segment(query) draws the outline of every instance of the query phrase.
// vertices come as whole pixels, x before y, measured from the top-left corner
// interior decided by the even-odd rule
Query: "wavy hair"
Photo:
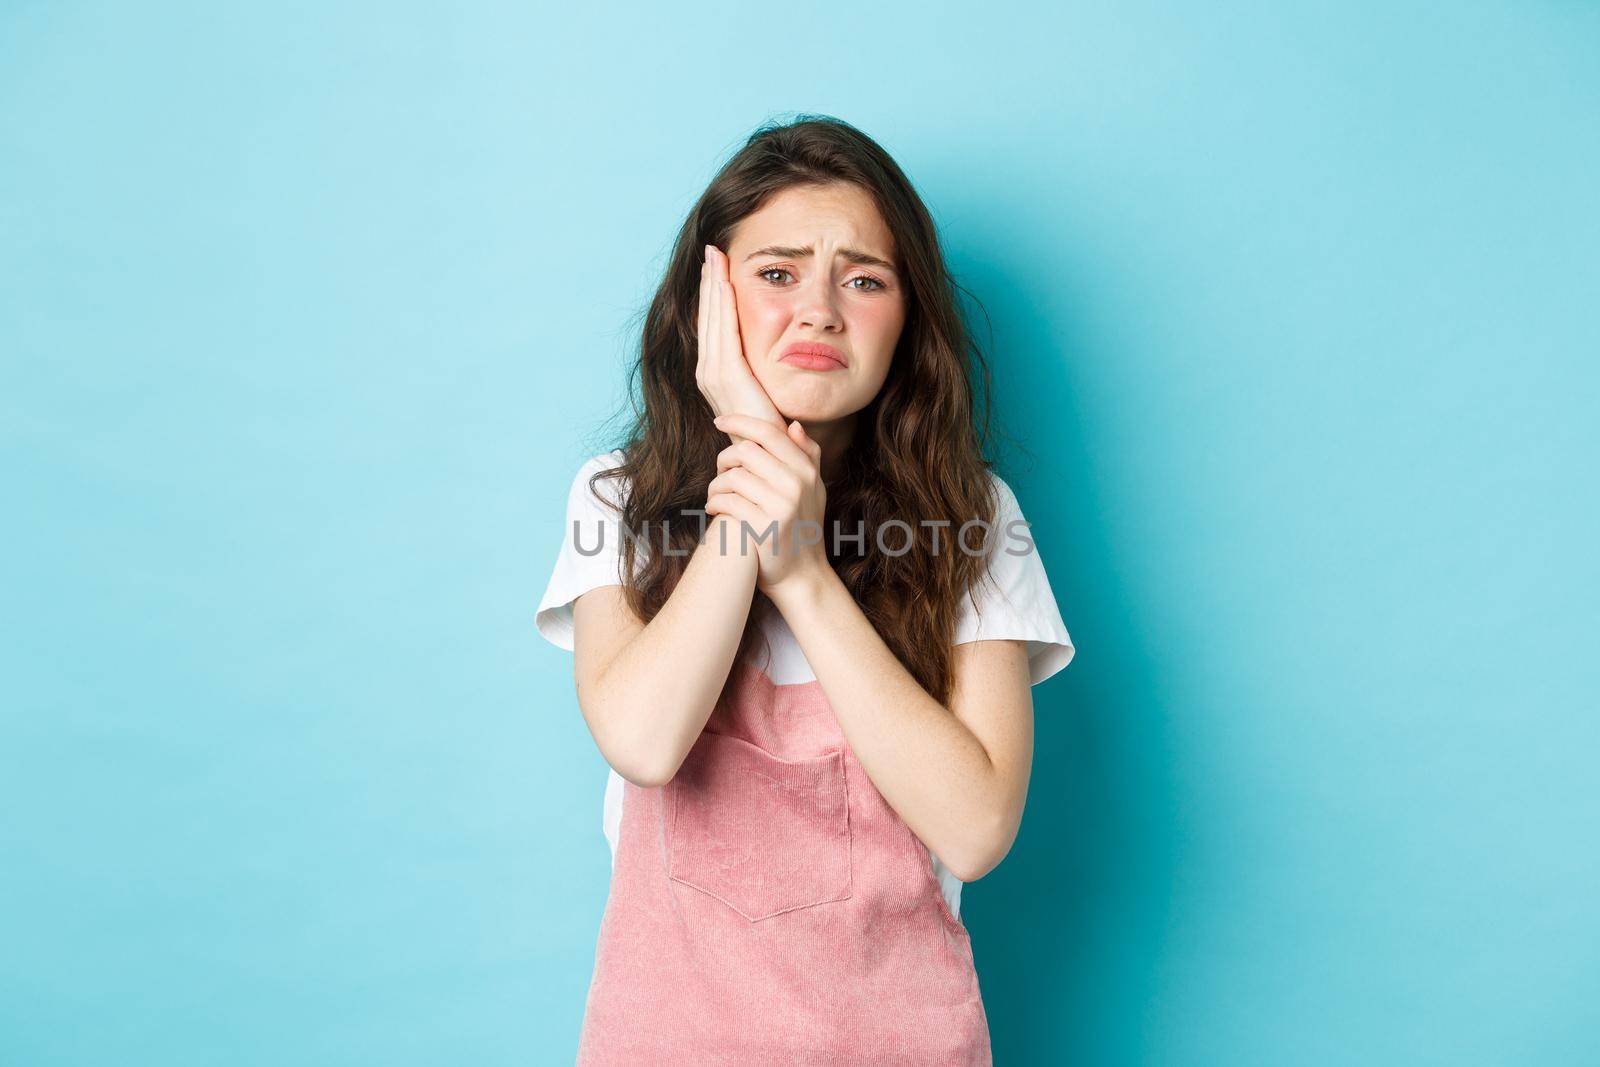
[[[622,538],[624,597],[639,619],[652,620],[680,580],[706,520],[700,515],[719,451],[729,445],[696,383],[698,298],[704,244],[726,248],[738,223],[784,189],[847,182],[869,193],[892,234],[906,294],[906,316],[884,385],[858,417],[851,443],[837,473],[830,471],[823,528],[847,536],[822,538],[830,562],[882,639],[922,687],[943,705],[951,690],[951,648],[962,596],[986,574],[986,555],[952,549],[952,537],[972,518],[994,524],[998,501],[984,453],[989,437],[990,371],[961,314],[955,294],[960,289],[946,268],[933,219],[907,177],[882,147],[855,127],[831,116],[803,115],[791,121],[764,123],[723,165],[688,214],[674,242],[667,266],[645,315],[637,359],[628,374],[633,423],[627,434],[622,465],[595,472],[588,486],[605,477],[626,479],[622,523],[629,531],[647,531],[646,539]],[[750,660],[770,601],[757,589],[735,660]],[[896,518],[910,526],[910,549],[896,556],[879,550],[875,530]],[[897,525],[884,539],[896,551],[907,537]]]

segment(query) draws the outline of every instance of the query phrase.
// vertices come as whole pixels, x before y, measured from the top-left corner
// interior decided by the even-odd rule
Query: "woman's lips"
[[[848,364],[842,352],[832,346],[820,343],[800,342],[786,346],[779,360],[803,369],[818,371],[828,371],[842,369]]]

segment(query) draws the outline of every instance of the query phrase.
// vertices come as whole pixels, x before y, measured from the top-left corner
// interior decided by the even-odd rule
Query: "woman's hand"
[[[727,257],[716,246],[707,244],[702,266],[697,323],[698,353],[695,381],[715,415],[744,415],[769,424],[782,431],[785,421],[751,370],[743,350],[734,291],[729,273]],[[744,439],[741,435],[733,434],[735,442]]]
[[[830,567],[822,541],[827,490],[820,473],[821,446],[807,435],[797,419],[784,429],[745,414],[719,415],[714,421],[721,430],[743,437],[718,454],[718,474],[709,484],[705,510],[708,515],[727,514],[750,527],[740,531],[740,547],[754,546],[759,558],[758,588],[771,597],[782,587],[804,582]]]

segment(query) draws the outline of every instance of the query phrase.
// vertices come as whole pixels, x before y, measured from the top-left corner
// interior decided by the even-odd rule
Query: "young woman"
[[[578,704],[611,771],[604,812],[614,865],[580,1037],[579,1064],[989,1064],[989,1035],[958,892],[1005,856],[1020,825],[1032,760],[1032,685],[1065,667],[1075,652],[1012,491],[986,464],[974,393],[987,374],[961,320],[930,216],[898,165],[870,138],[840,120],[811,117],[758,130],[717,175],[686,220],[645,321],[637,373],[643,403],[625,445],[585,462],[571,486],[562,548],[536,617],[542,635],[574,653]]]

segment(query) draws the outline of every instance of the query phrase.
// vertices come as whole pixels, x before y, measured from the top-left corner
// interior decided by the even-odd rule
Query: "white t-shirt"
[[[1004,480],[991,472],[999,498],[989,565],[994,582],[980,581],[963,603],[952,645],[982,639],[1017,639],[1026,641],[1032,684],[1036,685],[1068,665],[1076,652],[1055,601],[1036,544],[1029,551],[1026,531],[1007,524],[1024,517],[1013,493]],[[584,592],[601,586],[622,584],[620,504],[623,478],[600,479],[595,488],[605,494],[604,503],[587,486],[591,474],[621,464],[621,450],[591,457],[580,468],[569,489],[561,544],[552,574],[536,611],[536,626],[541,635],[567,652],[574,649],[573,601]],[[782,614],[772,610],[763,624],[771,657],[757,662],[776,685],[801,684],[816,679]],[[602,827],[614,860],[622,817],[624,779],[612,769],[605,790]],[[961,883],[930,850],[932,865],[952,914],[959,915]],[[976,550],[983,532],[974,528],[965,541]],[[884,542],[900,545],[901,531],[891,529]],[[941,544],[949,547],[955,528],[942,529]]]

